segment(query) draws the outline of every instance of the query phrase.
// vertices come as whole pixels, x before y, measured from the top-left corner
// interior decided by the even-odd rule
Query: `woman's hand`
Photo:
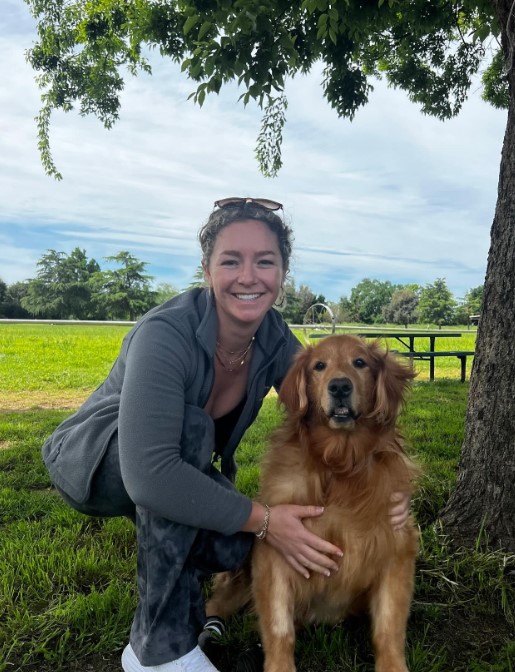
[[[305,527],[302,521],[306,518],[317,517],[323,514],[323,507],[307,506],[285,504],[271,507],[269,526],[265,543],[269,543],[284,556],[286,560],[294,569],[308,579],[312,571],[328,576],[337,571],[339,566],[332,556],[339,558],[343,556],[342,550],[311,532]]]
[[[265,541],[255,543],[269,543],[279,552],[294,569],[306,578],[310,578],[310,572],[317,572],[327,576],[340,569],[335,559],[343,557],[343,553],[341,549],[308,530],[301,521],[306,518],[317,517],[323,514],[323,507],[282,504],[271,507],[268,529]],[[397,492],[391,496],[391,506],[388,512],[390,523],[395,531],[402,529],[405,525],[408,519],[410,511],[410,497],[407,493]],[[254,502],[252,515],[244,529],[248,531],[259,531],[264,515],[264,507]]]
[[[405,525],[408,519],[410,512],[410,496],[406,493],[400,492],[396,492],[392,494],[390,501],[392,504],[390,507],[388,512],[390,523],[395,531],[402,529]]]

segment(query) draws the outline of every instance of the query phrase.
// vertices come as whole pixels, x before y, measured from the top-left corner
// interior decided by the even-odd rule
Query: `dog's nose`
[[[353,389],[353,384],[349,378],[335,378],[330,381],[328,385],[328,390],[331,396],[340,401],[347,397],[352,393]]]

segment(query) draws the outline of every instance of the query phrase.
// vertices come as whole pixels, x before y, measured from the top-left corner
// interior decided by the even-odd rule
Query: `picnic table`
[[[430,381],[434,381],[435,375],[435,358],[442,357],[456,357],[460,360],[461,368],[461,381],[464,382],[466,377],[466,364],[467,358],[474,355],[474,351],[464,351],[460,350],[446,351],[440,351],[436,350],[436,340],[442,338],[457,338],[462,336],[461,332],[457,332],[444,330],[432,331],[407,331],[383,330],[381,331],[370,330],[355,332],[359,336],[364,338],[385,339],[395,339],[406,349],[402,350],[395,350],[396,354],[424,361],[429,361],[430,367],[429,375]],[[422,338],[429,339],[429,350],[421,350],[415,348],[415,340]],[[325,334],[312,333],[309,338],[322,338],[329,335]]]
[[[383,331],[365,331],[358,333],[359,336],[367,338],[391,338],[395,339],[399,342],[411,352],[415,352],[415,339],[420,338],[429,338],[429,351],[434,352],[437,338],[452,338],[461,337],[461,332],[446,331],[442,330],[436,331],[391,331],[385,330]]]
[[[456,356],[460,360],[461,368],[461,382],[464,382],[466,377],[466,363],[467,357],[473,355],[474,351],[461,351],[457,350],[449,351],[437,351],[435,346],[438,338],[454,338],[461,337],[461,332],[455,332],[439,330],[437,331],[414,331],[410,332],[402,331],[373,331],[361,332],[359,335],[366,338],[393,338],[403,345],[407,349],[404,351],[395,351],[397,355],[405,356],[422,361],[429,361],[429,377],[430,381],[434,381],[435,377],[435,358]],[[415,347],[415,339],[429,338],[429,350],[417,350]]]

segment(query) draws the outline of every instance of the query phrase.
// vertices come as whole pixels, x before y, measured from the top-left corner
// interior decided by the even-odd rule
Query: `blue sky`
[[[0,276],[7,284],[36,276],[38,258],[49,248],[69,253],[77,245],[106,268],[103,258],[126,249],[148,264],[147,271],[159,282],[170,282],[178,288],[186,287],[196,271],[200,258],[196,235],[218,198],[237,195],[263,196],[281,201],[295,234],[295,254],[292,271],[297,286],[303,283],[335,302],[365,277],[425,285],[442,276],[457,299],[484,281],[506,116],[480,100],[480,85],[474,86],[460,116],[445,123],[423,115],[405,94],[377,83],[368,105],[358,112],[353,122],[339,119],[322,96],[320,67],[287,83],[289,105],[283,145],[283,167],[277,179],[261,177],[253,154],[262,116],[257,108],[238,103],[239,91],[234,85],[206,101],[201,110],[186,98],[195,89],[174,64],[155,57],[153,75],[128,79],[122,99],[121,119],[108,132],[96,118],[82,118],[75,112],[55,115],[50,133],[54,159],[64,178],[60,183],[45,175],[38,156],[35,117],[40,106],[39,91],[23,53],[35,41],[35,23],[23,0],[2,0],[0,27],[3,78],[0,95]]]

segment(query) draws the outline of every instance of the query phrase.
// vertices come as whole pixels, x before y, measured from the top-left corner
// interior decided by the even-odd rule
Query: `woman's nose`
[[[256,280],[254,265],[251,263],[242,263],[239,279],[239,282],[246,285],[253,284]]]

